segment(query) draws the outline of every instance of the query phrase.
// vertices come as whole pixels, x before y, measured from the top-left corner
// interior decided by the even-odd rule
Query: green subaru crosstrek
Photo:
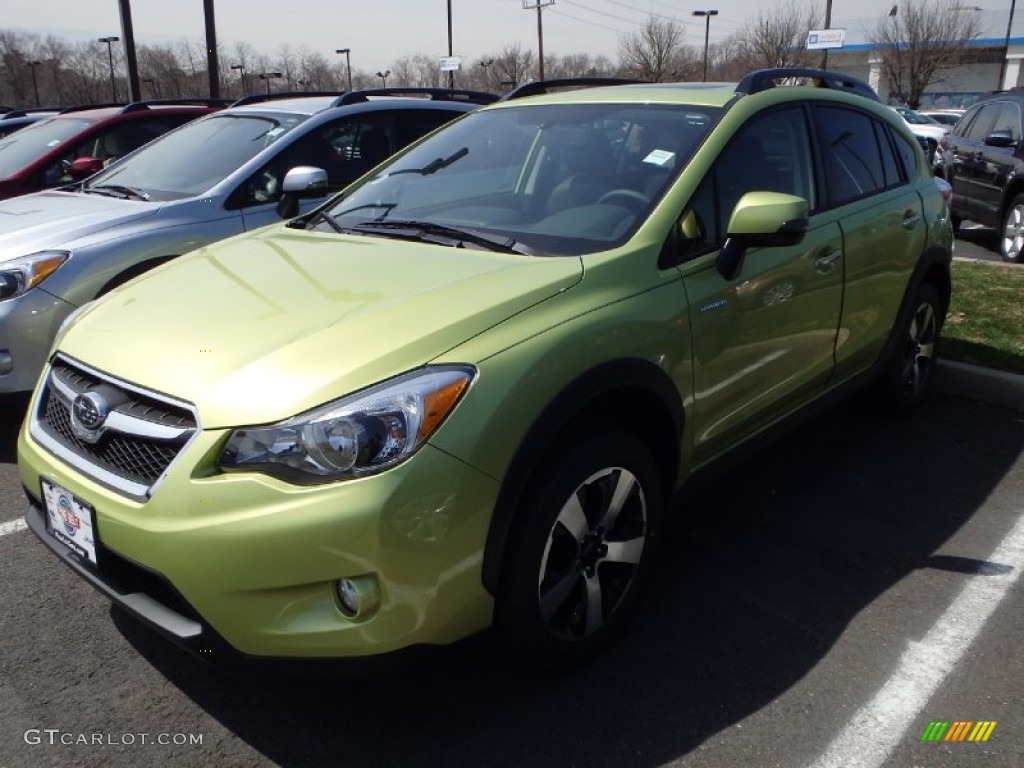
[[[117,604],[194,650],[257,657],[369,657],[416,645],[447,644],[492,625],[514,651],[546,666],[587,658],[620,627],[649,572],[663,514],[687,479],[725,454],[827,398],[868,383],[887,409],[908,412],[925,396],[950,292],[948,186],[934,179],[905,123],[859,82],[830,73],[775,71],[752,73],[737,85],[673,84],[620,85],[510,99],[465,115],[379,167],[312,214],[196,250],[82,308],[61,328],[19,439],[20,475],[31,502],[27,522],[52,551]]]

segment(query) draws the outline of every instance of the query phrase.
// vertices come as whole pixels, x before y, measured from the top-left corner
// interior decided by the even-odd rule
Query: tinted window
[[[982,106],[975,106],[968,110],[957,124],[952,133],[957,136],[962,137],[966,136],[973,121],[980,111]]]
[[[994,125],[1001,111],[1001,105],[997,103],[990,103],[982,106],[978,114],[968,128],[966,137],[972,141],[983,142],[986,137],[991,134]]]
[[[874,128],[880,152],[885,183],[885,187],[891,187],[901,183],[903,176],[892,143],[890,132],[887,127],[881,123],[873,121]]]
[[[1015,103],[1011,102],[1002,102],[1000,106],[1000,110],[992,129],[993,132],[1002,131],[1008,132],[1014,141],[1019,141],[1021,137],[1021,114],[1019,106]]]
[[[874,129],[874,120],[865,114],[854,110],[834,107],[817,107],[816,116],[830,194],[833,205],[840,205],[875,193],[884,189],[888,186],[879,135]]]
[[[904,178],[911,179],[915,177],[918,171],[919,165],[923,158],[922,151],[922,147],[916,143],[912,143],[895,131],[889,130],[892,141],[899,156],[904,173]]]
[[[817,207],[813,178],[809,134],[803,109],[797,108],[781,110],[755,117],[740,130],[720,155],[684,214],[682,228],[687,241],[686,249],[692,256],[719,248],[725,239],[728,223],[736,204],[743,195],[752,191],[776,191],[798,196],[807,200],[812,210]]]

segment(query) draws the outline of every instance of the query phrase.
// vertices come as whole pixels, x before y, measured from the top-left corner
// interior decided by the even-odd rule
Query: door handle
[[[830,271],[838,260],[843,256],[842,251],[836,250],[819,257],[814,262],[814,269],[821,273],[826,273]]]
[[[921,215],[918,213],[911,213],[909,212],[904,215],[902,226],[908,230],[912,230],[921,219]]]

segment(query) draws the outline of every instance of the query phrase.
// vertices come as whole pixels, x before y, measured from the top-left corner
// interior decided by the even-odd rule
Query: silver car
[[[475,92],[426,89],[380,90],[332,96],[309,96],[267,101],[255,97],[171,131],[81,183],[0,202],[0,394],[32,390],[60,324],[78,307],[167,260],[217,240],[304,213],[414,139],[496,97]],[[189,297],[166,297],[187,311]]]

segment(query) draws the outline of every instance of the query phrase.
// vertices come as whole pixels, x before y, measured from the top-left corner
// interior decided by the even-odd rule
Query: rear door
[[[922,201],[913,185],[925,160],[909,140],[873,115],[842,105],[818,105],[815,109],[815,121],[825,174],[828,208],[820,218],[837,223],[841,230],[845,283],[836,350],[836,378],[840,380],[873,364],[891,331],[911,273],[923,251],[927,235]]]

